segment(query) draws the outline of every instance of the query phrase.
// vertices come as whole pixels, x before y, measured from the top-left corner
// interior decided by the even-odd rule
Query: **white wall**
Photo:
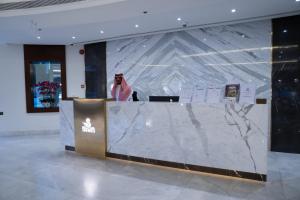
[[[24,60],[23,45],[0,45],[0,111],[4,112],[4,116],[0,116],[0,133],[14,132],[17,131],[28,131],[51,130],[59,130],[59,113],[34,113],[30,114],[26,112],[25,78],[24,71]],[[80,55],[78,52],[81,46],[69,46],[66,48],[67,60],[67,82],[68,96],[73,96],[84,97],[85,93],[84,89],[81,89],[80,85],[84,83],[84,56]]]
[[[81,84],[85,85],[85,70],[84,55],[79,55],[79,50],[84,48],[83,45],[78,45],[74,46],[67,46],[66,49],[66,64],[67,84],[67,96],[70,97],[77,97],[84,98],[85,96],[85,88],[81,88]]]

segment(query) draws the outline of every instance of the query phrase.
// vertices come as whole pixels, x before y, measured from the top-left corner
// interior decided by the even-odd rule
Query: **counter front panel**
[[[267,172],[267,141],[269,130],[269,104],[263,104],[250,105],[230,104],[163,103],[145,102],[107,102],[107,156],[181,168],[247,178],[265,181]],[[73,103],[74,102],[61,102],[61,133],[64,145],[74,146]]]
[[[269,127],[268,117],[269,113],[269,105],[263,105],[216,104],[203,104],[159,103],[143,102],[133,103],[129,103],[108,102],[108,147],[107,152],[109,153],[163,161],[221,169],[252,173],[262,175],[267,175],[267,139]]]

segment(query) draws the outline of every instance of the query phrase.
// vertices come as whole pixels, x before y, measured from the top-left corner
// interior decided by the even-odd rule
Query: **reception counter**
[[[265,181],[267,172],[267,141],[269,129],[269,104],[242,105],[230,103],[226,104],[169,103],[145,102],[107,102],[107,154],[108,157],[130,160],[206,172]],[[74,134],[73,105],[73,101],[62,101],[60,109],[61,115],[61,130],[62,140],[65,146],[74,147]]]

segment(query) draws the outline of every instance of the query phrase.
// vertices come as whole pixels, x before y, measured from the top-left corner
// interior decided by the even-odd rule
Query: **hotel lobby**
[[[0,200],[30,200],[34,199],[91,200],[147,200],[154,199],[177,200],[300,200],[300,0],[226,0],[113,0],[0,0]]]

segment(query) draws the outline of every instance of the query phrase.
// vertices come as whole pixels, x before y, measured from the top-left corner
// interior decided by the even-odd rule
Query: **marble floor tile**
[[[65,152],[60,143],[58,135],[29,135],[13,137],[0,137],[0,200],[97,200],[148,200],[152,199],[169,200],[193,199],[208,200],[300,200],[300,155],[287,154],[270,152],[268,158],[268,183],[263,183],[233,178],[225,178],[221,176],[214,176],[202,173],[195,173],[140,164],[111,159],[104,161],[78,155],[73,152]]]

